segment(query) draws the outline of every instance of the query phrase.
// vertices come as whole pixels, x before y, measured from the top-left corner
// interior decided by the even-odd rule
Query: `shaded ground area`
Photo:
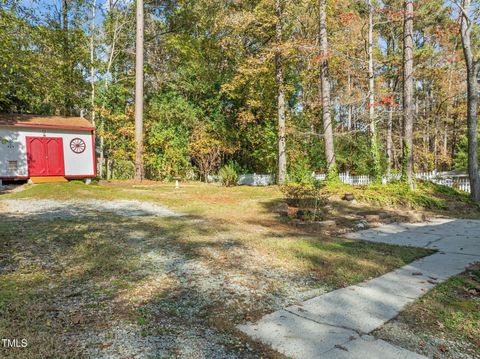
[[[18,200],[7,200],[1,201],[3,211],[11,215],[21,217],[34,215],[38,218],[45,219],[64,219],[74,217],[85,217],[97,215],[97,212],[114,214],[122,216],[132,217],[141,216],[177,217],[182,215],[172,211],[164,207],[147,202],[143,202],[132,200],[127,200],[105,201],[89,199],[63,201],[55,200],[41,199],[33,201],[28,199]]]
[[[471,267],[464,273],[445,282],[411,305],[396,318],[375,332],[378,337],[416,352],[435,358],[480,358],[480,264]]]
[[[408,349],[419,345],[397,326],[384,336],[387,341],[375,337],[375,331],[400,314],[405,308],[437,285],[462,272],[468,267],[480,260],[480,221],[471,220],[435,219],[429,222],[385,225],[377,228],[349,234],[349,238],[356,238],[377,243],[387,243],[436,249],[437,252],[379,277],[351,286],[333,291],[282,309],[262,317],[259,321],[240,325],[240,329],[252,337],[291,357],[299,359],[334,358],[354,359],[359,358],[382,359],[427,358]],[[431,315],[411,315],[412,328],[418,322],[417,333],[421,333],[423,328],[435,327],[436,322],[441,328],[450,327],[450,334],[457,330],[456,336],[470,338],[470,343],[459,341],[443,342],[438,349],[423,341],[422,351],[430,357],[471,358],[472,348],[478,344],[478,302],[478,271],[470,272],[468,280],[459,281],[463,288],[457,288],[450,283],[434,292],[432,300],[426,300],[430,307],[421,308]],[[460,290],[475,298],[465,300],[458,297]],[[453,356],[441,354],[451,352]]]
[[[400,221],[420,221],[428,217],[445,215],[451,217],[480,219],[480,209],[479,205],[473,202],[467,193],[452,188],[423,181],[417,181],[415,190],[411,191],[408,185],[401,183],[390,183],[385,185],[379,184],[373,184],[365,186],[351,186],[341,183],[334,182],[328,184],[325,188],[325,192],[338,203],[345,204],[345,201],[339,201],[346,193],[351,194],[361,207],[361,204],[389,213],[391,218],[397,216]],[[337,212],[342,213],[342,204]]]
[[[218,188],[210,186],[193,186],[176,191],[170,187],[121,187],[89,186],[72,183],[29,187],[24,191],[2,196],[0,203],[0,331],[4,337],[28,338],[28,348],[0,351],[2,357],[84,356],[89,357],[149,357],[217,358],[282,357],[277,353],[248,339],[235,329],[235,325],[315,295],[380,275],[424,255],[430,251],[327,237],[311,233],[302,233],[278,221],[277,216],[266,209],[266,203],[278,201],[279,195],[275,188]],[[146,201],[157,205],[143,213],[127,200]],[[60,216],[47,216],[51,209]],[[166,209],[183,216],[172,216]],[[41,202],[42,198],[53,202]]]
[[[318,192],[320,202],[312,202],[313,197],[308,200],[308,196],[314,196],[313,184],[301,186],[295,185],[288,185],[283,188],[285,195],[290,197],[286,202],[290,205],[270,203],[272,210],[288,215],[290,224],[304,231],[321,232],[330,235],[341,235],[348,232],[378,227],[384,224],[410,222],[422,222],[431,218],[440,217],[450,217],[480,219],[480,207],[469,198],[468,194],[448,187],[420,181],[416,183],[416,189],[412,191],[408,185],[402,183],[374,184],[359,186],[347,185],[337,181],[323,181]]]
[[[381,338],[408,349],[433,358],[479,358],[480,339],[480,277],[479,266],[477,263],[461,275],[454,277],[443,283],[403,311],[398,318],[386,324],[374,333]],[[470,262],[480,262],[480,225],[478,221],[468,220],[448,220],[444,219],[426,226],[415,224],[386,225],[380,228],[350,234],[349,237],[356,238],[377,242],[384,242],[408,246],[419,246],[437,249],[443,257],[443,265],[447,266],[450,261],[458,263],[469,257],[475,258]],[[455,261],[447,259],[452,256],[458,256]]]

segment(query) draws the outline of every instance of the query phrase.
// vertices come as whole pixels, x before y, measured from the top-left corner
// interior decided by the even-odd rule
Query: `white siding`
[[[65,176],[79,176],[92,177],[94,173],[94,165],[92,139],[90,131],[55,129],[27,128],[15,127],[0,127],[0,177],[13,177],[28,176],[28,170],[26,148],[26,137],[63,137],[63,145],[65,168]],[[84,152],[80,154],[74,153],[70,148],[70,141],[75,138],[80,138],[85,142],[86,148]],[[17,171],[9,171],[8,161],[17,161],[18,166]]]

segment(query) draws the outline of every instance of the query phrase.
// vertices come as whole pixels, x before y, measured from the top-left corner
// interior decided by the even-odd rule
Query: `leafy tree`
[[[467,126],[467,90],[462,39],[458,22],[461,13],[458,5],[438,0],[414,3],[415,22],[408,29],[412,52],[409,57],[415,65],[413,76],[404,76],[403,65],[405,0],[360,1],[344,0],[307,0],[299,2],[276,0],[225,1],[220,0],[167,0],[159,2],[146,1],[144,5],[144,125],[143,158],[146,178],[166,180],[179,175],[190,178],[216,173],[225,163],[234,162],[246,172],[284,174],[284,163],[290,177],[298,173],[348,171],[353,174],[398,174],[406,162],[415,171],[446,170],[464,165],[465,137],[476,125],[471,121]],[[134,2],[119,0],[102,4],[94,0],[62,0],[59,7],[46,7],[41,13],[19,1],[7,0],[0,4],[0,111],[46,114],[68,114],[91,113],[97,128],[100,176],[133,178],[135,165],[135,71],[136,7]],[[475,57],[478,28],[474,10],[470,11],[472,51]],[[412,124],[406,147],[403,132],[404,115]],[[321,77],[324,91],[328,82],[329,104],[323,103]],[[403,101],[403,87],[410,87],[409,101]],[[93,8],[99,16],[93,23]],[[320,32],[323,40],[320,52]]]
[[[146,172],[149,177],[160,179],[171,179],[177,176],[187,177],[191,176],[192,166],[188,149],[190,137],[195,127],[201,123],[201,119],[203,115],[201,110],[191,105],[185,98],[173,93],[158,95],[149,100],[146,116],[148,119],[148,130],[146,134]]]

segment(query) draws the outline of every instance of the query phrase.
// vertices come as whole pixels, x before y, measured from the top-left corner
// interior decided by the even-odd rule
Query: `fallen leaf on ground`
[[[75,315],[72,319],[72,323],[75,324],[82,324],[86,322],[86,319],[82,314],[79,314]]]
[[[447,347],[443,344],[440,344],[438,347],[439,350],[444,353],[449,351]]]
[[[348,349],[345,347],[341,345],[335,345],[334,347],[348,352]]]

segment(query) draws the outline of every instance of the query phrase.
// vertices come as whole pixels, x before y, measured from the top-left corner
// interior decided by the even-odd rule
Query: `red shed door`
[[[36,137],[26,137],[27,145],[27,156],[28,160],[29,176],[64,176],[64,166],[63,143],[62,138]]]

